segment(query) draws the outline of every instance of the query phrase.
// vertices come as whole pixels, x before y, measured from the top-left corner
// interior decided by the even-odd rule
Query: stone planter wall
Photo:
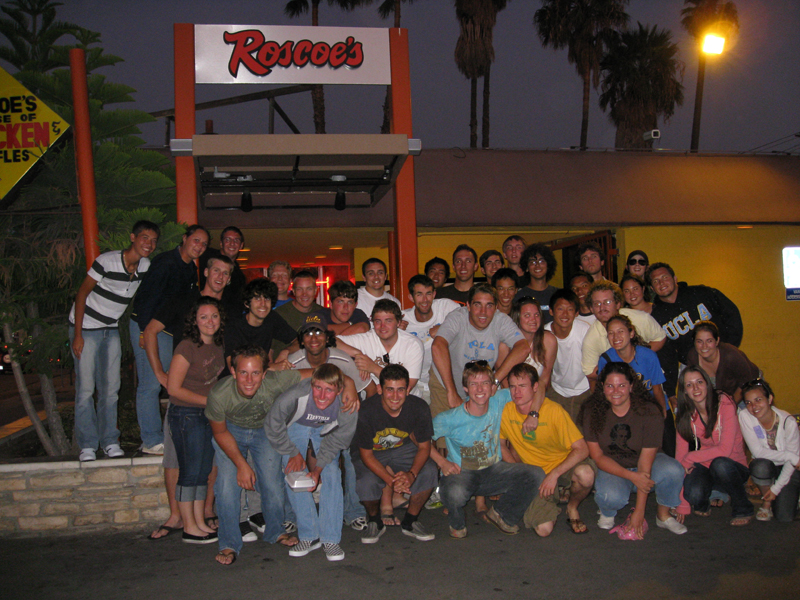
[[[77,461],[35,462],[0,464],[0,537],[24,537],[59,534],[72,534],[102,530],[144,529],[148,526],[154,526],[166,519],[169,513],[160,456],[134,458],[106,459],[83,463]]]

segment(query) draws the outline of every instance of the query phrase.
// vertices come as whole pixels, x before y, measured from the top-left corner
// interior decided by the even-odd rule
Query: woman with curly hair
[[[179,476],[176,488],[176,497],[184,526],[183,541],[187,543],[204,544],[216,541],[217,533],[204,522],[204,504],[207,493],[207,484],[213,461],[212,435],[210,425],[204,413],[208,394],[225,366],[223,347],[223,326],[224,314],[219,301],[204,295],[194,306],[186,321],[182,340],[176,348],[169,369],[167,385],[170,403],[168,421],[175,446],[179,465]]]
[[[800,495],[800,435],[795,418],[786,412],[775,407],[772,389],[767,382],[760,378],[746,383],[743,387],[745,410],[739,411],[738,416],[742,434],[753,458],[750,464],[750,475],[761,491],[763,502],[756,516],[757,520],[768,521],[774,517],[777,521],[786,523],[794,520]]]
[[[597,525],[602,529],[613,529],[616,513],[628,504],[632,492],[636,490],[636,504],[625,527],[637,539],[643,539],[645,522],[644,513],[648,495],[655,488],[657,504],[657,526],[682,535],[687,529],[670,514],[670,510],[679,505],[684,472],[678,461],[660,452],[663,428],[663,418],[658,405],[642,383],[631,366],[623,362],[609,362],[601,372],[597,387],[583,405],[579,416],[591,456],[599,468],[595,483],[595,499],[601,514]]]
[[[708,376],[701,368],[688,367],[680,374],[678,383],[676,427],[678,434],[676,442],[676,458],[684,468],[686,474],[683,493],[684,500],[678,510],[680,517],[689,513],[692,508],[697,516],[709,516],[710,510],[711,492],[716,489],[730,495],[732,514],[731,526],[744,526],[752,520],[754,509],[747,496],[745,485],[749,476],[741,430],[738,422],[736,405],[729,395],[715,390]]]

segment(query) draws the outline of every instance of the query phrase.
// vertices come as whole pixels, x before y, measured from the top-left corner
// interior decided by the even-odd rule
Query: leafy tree
[[[319,6],[323,0],[290,0],[286,4],[284,10],[286,15],[293,18],[311,12],[311,22],[312,26],[319,26]],[[315,133],[325,133],[325,112],[324,93],[322,85],[315,85],[312,90],[313,117],[314,119]],[[329,5],[333,6],[337,6],[345,10],[351,10],[356,6],[363,3],[363,0],[327,0]]]
[[[677,59],[678,47],[673,41],[669,30],[646,26],[639,23],[636,30],[623,32],[612,40],[608,52],[601,61],[602,79],[600,105],[604,111],[609,110],[609,119],[617,127],[615,148],[647,148],[652,146],[652,140],[645,141],[642,136],[645,131],[658,128],[659,115],[668,121],[674,113],[675,107],[683,104],[683,87],[681,83],[684,70],[684,64]]]
[[[587,149],[590,86],[598,87],[600,80],[600,61],[615,30],[624,29],[627,25],[629,17],[625,10],[629,0],[542,0],[542,7],[535,12],[533,22],[543,46],[550,46],[556,50],[567,48],[569,64],[574,64],[579,75],[583,81],[583,105],[580,144],[580,149]]]
[[[493,34],[497,13],[506,7],[507,0],[455,0],[456,16],[459,22],[461,32],[456,45],[454,58],[460,72],[471,81],[470,120],[470,148],[477,148],[477,79],[484,77],[483,106],[483,126],[482,147],[486,148],[489,144],[489,117],[490,75],[491,65],[494,60]]]
[[[728,35],[737,33],[739,28],[738,11],[733,1],[719,0],[684,0],[684,7],[681,11],[682,18],[681,23],[686,31],[697,41],[698,63],[698,72],[692,132],[691,143],[691,151],[697,151],[699,144],[699,135],[706,61],[706,57],[702,49],[702,41],[706,34],[713,28],[723,27]]]
[[[0,8],[7,17],[0,18],[0,34],[6,37],[10,46],[0,47],[0,58],[18,69],[43,72],[68,65],[68,57],[64,46],[55,45],[62,37],[76,34],[80,28],[76,25],[66,22],[56,21],[56,8],[63,3],[47,0],[15,0]]]

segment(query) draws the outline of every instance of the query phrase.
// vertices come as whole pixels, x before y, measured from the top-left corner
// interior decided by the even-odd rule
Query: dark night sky
[[[721,57],[708,59],[700,147],[703,151],[742,152],[800,130],[800,75],[800,3],[795,0],[736,0],[741,28],[738,38]],[[268,25],[310,25],[310,16],[292,20],[283,15],[283,0],[239,0],[235,2],[200,0],[65,0],[58,17],[100,32],[106,51],[124,58],[126,62],[102,71],[110,80],[135,87],[138,108],[149,112],[173,106],[172,24],[178,22]],[[491,146],[501,148],[554,148],[578,145],[581,113],[581,81],[563,51],[542,48],[531,23],[539,2],[534,0],[513,0],[498,16],[494,37],[496,59],[492,72]],[[452,0],[418,0],[403,8],[402,24],[410,34],[414,132],[427,148],[469,145],[469,83],[457,70],[452,55],[459,32]],[[686,67],[684,81],[685,102],[668,124],[660,123],[662,148],[686,150],[689,145],[697,66],[693,43],[679,25],[682,0],[632,0],[628,10],[633,25],[638,21],[671,29]],[[328,132],[333,133],[376,133],[380,125],[384,88],[368,86],[327,86],[326,91]],[[198,113],[198,123],[214,118],[217,133],[267,132],[266,106],[244,106]],[[392,23],[379,19],[375,5],[347,13],[323,5],[320,11],[320,24],[331,26],[386,27]],[[613,147],[614,129],[597,105],[598,92],[592,91],[588,144],[595,148]],[[313,133],[310,96],[280,102],[304,133]],[[264,86],[204,86],[198,86],[197,101],[256,91]],[[147,125],[143,134],[149,144],[163,144],[163,124]]]

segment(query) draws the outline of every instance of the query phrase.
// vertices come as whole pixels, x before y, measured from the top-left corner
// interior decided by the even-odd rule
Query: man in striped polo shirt
[[[124,456],[119,444],[119,431],[117,427],[117,406],[120,378],[121,347],[118,329],[118,321],[137,290],[150,265],[149,256],[155,249],[160,232],[158,225],[142,220],[134,224],[130,238],[132,243],[127,249],[107,252],[97,257],[79,289],[69,317],[70,325],[69,332],[76,373],[75,428],[81,461],[95,460],[97,447],[102,447],[107,457],[112,458]],[[95,411],[93,395],[96,386],[98,392],[97,407]]]

